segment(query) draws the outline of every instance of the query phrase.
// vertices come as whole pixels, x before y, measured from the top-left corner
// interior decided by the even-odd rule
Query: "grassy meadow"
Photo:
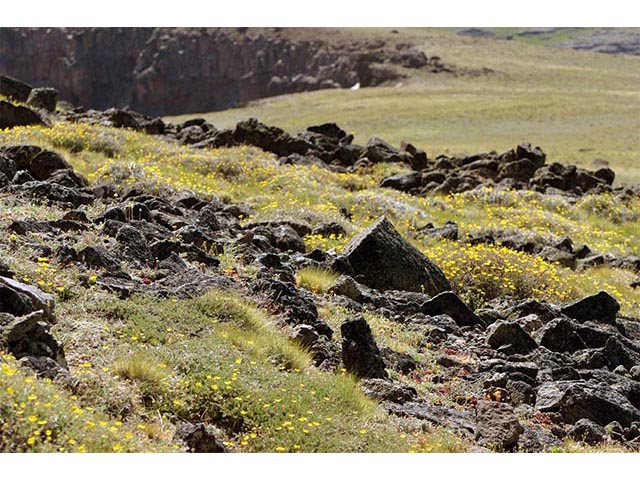
[[[36,232],[20,237],[6,230],[13,221],[25,218],[56,220],[65,213],[56,207],[16,203],[8,195],[0,195],[0,255],[19,279],[56,295],[58,323],[52,333],[63,342],[69,367],[77,381],[72,388],[25,373],[6,352],[0,362],[0,451],[55,452],[177,451],[182,448],[173,437],[177,421],[204,422],[224,427],[220,437],[233,452],[472,452],[474,444],[445,430],[387,415],[345,372],[327,373],[314,368],[308,352],[288,340],[280,322],[256,300],[216,289],[196,299],[134,297],[124,300],[95,286],[97,271],[59,265],[56,260],[34,255],[33,242],[43,242]],[[405,237],[442,267],[456,292],[476,309],[494,297],[507,295],[562,303],[605,289],[618,298],[625,315],[640,315],[640,290],[628,286],[637,277],[626,269],[603,267],[577,272],[533,256],[497,246],[427,239],[417,231],[429,221],[439,226],[449,219],[459,224],[461,238],[495,227],[552,238],[567,236],[596,250],[622,256],[640,253],[640,199],[625,200],[609,195],[583,197],[575,203],[530,192],[496,192],[491,189],[454,195],[417,197],[377,186],[382,177],[408,169],[402,165],[381,165],[356,173],[337,173],[315,166],[280,166],[275,157],[251,146],[200,151],[162,138],[126,130],[59,122],[50,127],[20,127],[0,132],[0,145],[33,144],[56,150],[92,182],[141,183],[168,191],[191,191],[205,198],[248,203],[254,212],[245,221],[289,219],[316,224],[335,220],[345,228],[346,236],[305,236],[306,248],[343,249],[350,239],[384,213]],[[332,121],[355,133],[357,143],[375,135],[396,144],[409,139],[431,155],[509,149],[524,139],[541,146],[551,159],[591,167],[595,158],[606,159],[624,181],[640,181],[638,137],[640,122],[640,59],[554,49],[522,43],[461,37],[445,31],[406,28],[398,35],[419,40],[428,54],[440,54],[445,62],[473,69],[489,68],[493,72],[474,76],[412,74],[402,86],[314,92],[266,99],[235,110],[201,114],[218,127],[228,127],[250,115],[293,132],[315,123]],[[431,377],[439,371],[435,354],[412,329],[375,314],[366,315],[378,344],[411,355],[424,369],[407,376],[391,373],[394,379],[414,386],[422,397],[446,406],[464,408],[452,400],[459,381],[435,385]],[[296,283],[314,293],[320,316],[336,330],[351,313],[332,304],[327,293],[336,276],[331,271],[299,270]],[[221,273],[250,281],[256,272],[230,249],[221,256]],[[76,248],[101,240],[102,229],[96,224],[77,238]],[[369,29],[343,32],[355,38],[381,35],[381,30]],[[568,440],[562,451],[595,450]],[[65,241],[64,237],[45,240],[54,251]],[[103,209],[97,205],[86,208],[92,219]],[[609,444],[594,449],[614,452],[618,447]]]
[[[201,112],[168,119],[175,122],[201,115],[219,128],[230,128],[238,121],[252,116],[293,133],[320,122],[334,122],[355,135],[355,142],[362,143],[374,135],[397,145],[405,139],[424,149],[432,158],[440,154],[468,154],[492,150],[505,151],[523,140],[541,146],[551,160],[593,168],[596,160],[607,160],[622,181],[640,181],[640,58],[627,55],[614,55],[554,48],[517,41],[463,37],[445,29],[402,29],[394,38],[403,37],[420,45],[428,56],[439,55],[443,62],[468,69],[469,73],[460,75],[423,73],[406,70],[408,78],[395,85],[356,90],[329,90],[280,96],[252,102],[244,107],[218,112]],[[389,37],[388,29],[353,29],[341,34],[355,39]]]

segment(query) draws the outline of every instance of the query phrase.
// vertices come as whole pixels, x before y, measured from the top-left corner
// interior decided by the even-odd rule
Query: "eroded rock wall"
[[[153,115],[211,111],[231,107],[254,99],[286,93],[351,86],[359,81],[362,86],[375,85],[400,77],[403,68],[429,68],[433,71],[449,70],[437,57],[428,58],[413,46],[382,41],[358,41],[330,42],[314,39],[313,35],[290,37],[280,29],[198,28],[1,28],[0,33],[0,72],[21,79],[35,86],[45,85],[57,88],[62,99],[87,108],[104,109],[113,106],[124,106]]]

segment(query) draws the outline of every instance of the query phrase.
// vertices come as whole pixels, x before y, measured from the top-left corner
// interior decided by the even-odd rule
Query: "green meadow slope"
[[[450,418],[476,423],[476,404],[505,390],[488,380],[508,355],[488,346],[489,330],[443,323],[447,330],[408,319],[392,292],[384,308],[356,304],[335,290],[338,274],[306,260],[342,252],[352,239],[384,214],[407,240],[441,268],[461,301],[494,323],[507,316],[500,301],[558,307],[604,290],[616,298],[629,338],[615,332],[615,322],[596,327],[570,324],[609,346],[585,349],[591,358],[564,355],[576,368],[559,369],[552,381],[586,384],[570,375],[609,382],[601,403],[583,403],[585,411],[613,408],[612,418],[640,418],[640,408],[626,406],[627,396],[637,403],[638,368],[640,293],[637,268],[611,263],[578,269],[497,243],[473,243],[464,240],[506,228],[519,236],[538,235],[547,243],[566,237],[597,252],[630,258],[640,253],[640,198],[611,193],[574,197],[487,188],[453,194],[412,195],[379,185],[390,174],[410,172],[408,164],[379,162],[367,168],[334,170],[318,164],[282,165],[274,154],[249,145],[201,149],[179,143],[172,135],[149,135],[132,129],[65,121],[56,116],[51,126],[17,127],[0,131],[0,151],[30,165],[15,146],[34,145],[61,155],[90,186],[63,189],[51,179],[21,183],[8,177],[0,193],[0,273],[55,297],[56,324],[39,323],[43,339],[61,341],[66,360],[60,375],[44,378],[25,367],[9,338],[20,333],[20,318],[0,313],[0,452],[159,452],[216,449],[181,435],[182,426],[206,424],[213,447],[234,452],[467,452],[505,449],[476,443],[475,430],[451,428]],[[250,116],[292,132],[323,122],[334,122],[355,134],[355,144],[376,136],[397,144],[406,139],[427,150],[430,157],[510,149],[525,139],[544,148],[549,159],[594,168],[607,160],[621,181],[639,181],[640,59],[544,47],[495,39],[474,39],[443,30],[406,29],[396,33],[473,75],[412,73],[402,84],[359,90],[329,90],[270,98],[237,109],[170,118],[175,123],[201,115],[221,129]],[[542,412],[518,370],[511,386],[526,388],[513,417],[526,431],[518,451],[638,451],[637,428],[627,422],[624,442],[609,433],[590,445],[572,429],[577,418]],[[343,326],[361,311],[380,350],[385,352],[392,395],[407,395],[436,418],[395,415],[342,366]],[[324,344],[329,365],[320,369],[313,350],[296,340],[285,301],[301,301],[311,321],[323,322],[335,332]],[[299,253],[269,243],[283,221],[309,230],[289,235],[303,243]],[[427,222],[439,227],[449,220],[458,224],[460,240],[423,234]],[[77,209],[38,193],[43,188],[86,199]],[[388,29],[352,29],[339,35],[377,38],[392,34]],[[291,296],[272,296],[257,287],[285,283]],[[548,356],[532,357],[549,372],[558,355],[549,351]],[[532,362],[517,354],[514,363],[530,374]],[[527,328],[542,329],[529,315],[519,318]],[[343,229],[337,234],[313,228],[325,225]],[[542,439],[536,447],[524,441],[533,437]],[[413,364],[413,369],[399,368],[400,360]],[[82,180],[67,171],[69,184]],[[102,256],[90,262],[91,248]]]
[[[432,158],[442,153],[461,154],[492,150],[503,151],[524,140],[541,146],[552,160],[593,168],[595,160],[606,160],[617,173],[619,180],[640,181],[640,90],[640,58],[628,55],[615,55],[553,48],[541,45],[497,39],[464,37],[444,29],[402,29],[398,34],[421,46],[428,56],[440,55],[445,63],[467,68],[472,74],[460,75],[407,72],[408,78],[396,85],[356,90],[327,90],[274,97],[250,103],[244,107],[214,113],[194,112],[220,128],[232,127],[237,121],[252,116],[293,133],[320,122],[334,122],[356,135],[356,142],[365,142],[370,136],[377,136],[397,145],[404,139],[424,148]],[[390,35],[388,29],[355,29],[343,35],[378,38]],[[192,113],[181,119],[195,117]]]

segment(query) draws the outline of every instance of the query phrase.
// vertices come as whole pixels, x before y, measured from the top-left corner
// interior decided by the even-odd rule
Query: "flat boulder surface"
[[[432,296],[452,289],[442,270],[417,249],[405,240],[388,220],[383,215],[375,223],[353,239],[338,259],[337,268],[351,274],[359,282],[367,286],[380,290],[400,290],[422,292]]]

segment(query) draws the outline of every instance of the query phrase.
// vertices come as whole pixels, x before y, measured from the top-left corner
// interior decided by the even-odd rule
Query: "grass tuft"
[[[312,267],[308,267],[299,270],[296,274],[296,283],[298,287],[302,287],[315,293],[326,293],[339,277],[337,273],[327,269]]]

